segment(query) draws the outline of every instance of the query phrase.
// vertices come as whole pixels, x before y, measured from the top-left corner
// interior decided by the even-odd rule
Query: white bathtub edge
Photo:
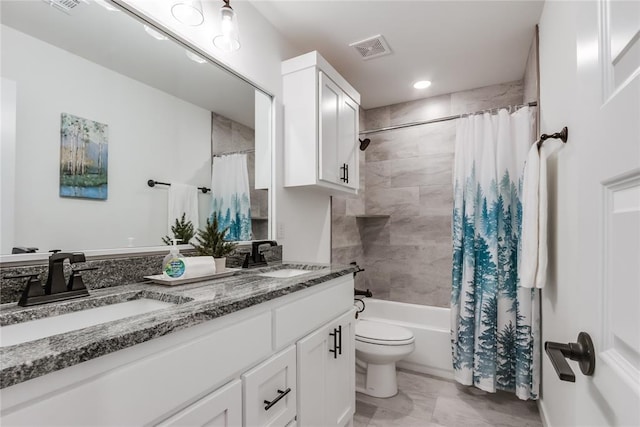
[[[431,367],[420,364],[404,361],[399,361],[396,365],[398,368],[429,375],[435,377],[448,380],[454,380],[454,375],[452,370],[447,370],[434,367]]]

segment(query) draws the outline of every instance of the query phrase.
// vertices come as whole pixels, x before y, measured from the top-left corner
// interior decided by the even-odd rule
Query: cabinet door
[[[338,347],[338,352],[329,352],[326,369],[326,400],[327,426],[336,426],[343,427],[349,425],[352,421],[355,408],[355,320],[354,312],[350,311],[329,325],[329,334],[338,333],[337,343]],[[333,350],[333,336],[330,335],[329,348]]]
[[[159,424],[159,426],[166,427],[190,426],[233,427],[237,427],[242,425],[242,392],[241,381],[235,380],[208,395],[167,420]]]
[[[343,427],[351,424],[355,407],[355,358],[354,335],[354,315],[352,310],[349,312],[304,338],[297,343],[298,363],[298,424],[302,427],[327,427],[338,426]]]
[[[359,115],[358,105],[346,94],[342,92],[340,109],[339,124],[338,159],[339,167],[345,168],[344,177],[341,181],[342,184],[352,188],[359,188],[359,175],[358,152],[359,148],[358,139]]]
[[[325,326],[297,342],[298,381],[298,422],[300,426],[329,426],[326,411],[326,401],[325,378],[327,369],[329,349],[329,329]]]
[[[338,162],[338,142],[340,138],[339,129],[340,124],[339,121],[341,105],[342,90],[331,80],[323,73],[319,71],[319,90],[320,94],[319,101],[319,150],[318,179],[336,184],[342,184],[340,164]]]
[[[252,427],[271,426],[285,426],[296,417],[296,396],[297,392],[296,377],[296,351],[295,346],[291,346],[249,371],[242,375],[244,386],[244,425]]]

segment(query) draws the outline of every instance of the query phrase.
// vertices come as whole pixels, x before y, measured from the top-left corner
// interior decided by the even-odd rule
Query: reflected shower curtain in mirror
[[[517,274],[519,257],[522,216],[522,180],[527,152],[535,138],[533,109],[525,107],[512,114],[503,109],[496,114],[474,115],[457,120],[454,177],[453,248],[451,317],[453,364],[455,377],[458,382],[492,392],[498,389],[515,392],[520,399],[538,399],[540,365],[539,318],[539,290],[520,287]]]
[[[219,231],[229,227],[224,239],[231,241],[251,240],[251,231],[250,192],[246,154],[228,154],[213,158],[212,173],[212,211],[211,216],[216,215],[218,219]]]

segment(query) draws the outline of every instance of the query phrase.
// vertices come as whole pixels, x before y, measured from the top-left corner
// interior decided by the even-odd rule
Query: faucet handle
[[[39,273],[29,273],[31,274],[26,274],[11,276],[6,276],[2,277],[5,279],[28,278],[26,286],[22,293],[18,303],[18,305],[25,307],[29,298],[45,295],[45,291],[39,278]]]
[[[67,286],[67,290],[70,291],[86,289],[81,273],[83,271],[97,270],[99,267],[84,267],[86,268],[73,269]]]

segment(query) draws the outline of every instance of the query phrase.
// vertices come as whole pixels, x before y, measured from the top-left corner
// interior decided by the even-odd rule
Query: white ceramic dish
[[[227,268],[224,272],[206,276],[186,278],[178,278],[174,279],[165,277],[162,274],[158,275],[144,276],[145,279],[149,279],[154,283],[169,286],[173,286],[197,282],[231,276],[242,269],[238,268]]]

